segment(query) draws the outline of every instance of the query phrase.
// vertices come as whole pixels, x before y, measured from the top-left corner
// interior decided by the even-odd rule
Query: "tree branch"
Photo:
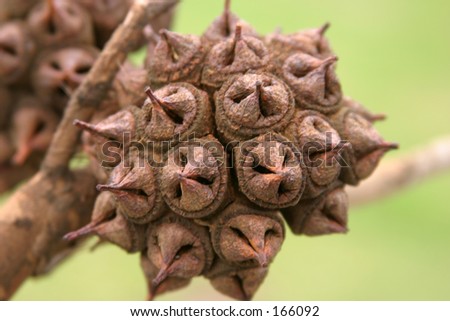
[[[96,181],[93,175],[87,171],[75,172],[69,171],[68,165],[77,147],[80,131],[72,124],[75,119],[88,121],[97,107],[106,96],[113,80],[130,50],[134,47],[144,27],[150,19],[166,11],[176,4],[178,0],[136,0],[122,25],[118,27],[85,80],[71,98],[40,171],[26,184],[17,191],[0,210],[0,239],[3,243],[0,247],[0,299],[9,299],[28,276],[41,273],[71,245],[61,239],[63,235],[82,226],[88,221],[96,196]]]
[[[347,188],[352,205],[359,205],[374,201],[393,194],[398,191],[412,185],[420,182],[438,173],[445,171],[450,170],[450,135],[433,141],[429,144],[401,157],[397,158],[381,163],[379,167],[371,177],[361,183],[360,186]]]

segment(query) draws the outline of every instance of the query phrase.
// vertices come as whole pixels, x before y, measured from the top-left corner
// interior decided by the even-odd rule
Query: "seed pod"
[[[38,43],[42,48],[54,46],[59,46],[76,45],[80,44],[85,45],[94,45],[94,33],[90,14],[86,11],[75,1],[63,0],[47,0],[42,1],[31,10],[28,16],[27,21],[29,27],[33,35]]]
[[[85,146],[85,150],[89,150],[94,152],[93,156],[97,158],[101,167],[109,171],[118,165],[123,159],[125,154],[127,154],[131,143],[137,141],[140,136],[140,131],[138,126],[138,122],[141,117],[141,110],[133,105],[108,117],[95,125],[76,120],[74,124],[80,128],[90,133],[94,146]],[[91,141],[88,136],[86,141]]]
[[[211,267],[214,256],[209,235],[207,228],[197,225],[192,221],[183,218],[168,212],[164,217],[149,226],[147,248],[148,246],[147,255],[153,265],[157,267],[158,273],[151,282],[151,291],[152,296],[158,292],[160,286],[167,278],[172,277],[187,279],[206,273]]]
[[[23,18],[26,14],[37,1],[38,0],[0,0],[0,9],[1,7],[0,16],[0,22],[6,21],[15,18]]]
[[[148,88],[146,92],[149,98],[146,101],[142,109],[144,114],[143,120],[144,134],[147,141],[152,142],[156,151],[160,151],[165,148],[176,146],[180,142],[185,142],[191,137],[202,137],[212,132],[212,111],[208,96],[206,93],[187,83],[177,83],[168,85],[155,92]]]
[[[246,140],[271,131],[281,131],[287,126],[293,115],[295,107],[294,99],[291,91],[282,81],[272,75],[263,73],[264,74],[250,74],[240,75],[230,78],[215,95],[216,109],[215,115],[218,132],[222,142],[226,143],[235,142]]]
[[[8,124],[13,102],[13,97],[11,92],[9,89],[0,86],[0,131],[6,128]]]
[[[24,79],[29,70],[30,64],[34,58],[36,47],[34,42],[25,24],[19,21],[13,21],[0,25],[0,85],[16,84]]]
[[[12,136],[14,141],[15,153],[11,161],[17,165],[23,165],[32,153],[36,152],[44,154],[50,144],[59,122],[59,117],[50,109],[46,108],[34,97],[24,97],[20,99],[15,108],[15,112],[12,118]]]
[[[125,63],[120,70],[115,79],[113,85],[114,98],[117,102],[117,105],[122,107],[131,105],[138,106],[142,106],[144,102],[146,97],[144,93],[147,86],[147,72],[144,68],[140,67],[136,67],[129,63]]]
[[[229,264],[250,267],[258,266],[263,267],[267,267],[279,251],[285,237],[283,221],[280,213],[276,211],[270,211],[258,209],[246,200],[242,199],[236,201],[228,206],[225,210],[217,215],[210,224],[211,236],[213,246],[215,251],[222,260]]]
[[[307,175],[302,164],[302,155],[295,145],[279,134],[269,133],[243,143],[235,148],[235,167],[238,180],[239,188],[250,201],[261,207],[271,209],[275,209],[288,207],[296,205],[299,201],[304,190]]]
[[[165,166],[158,169],[158,184],[165,201],[172,211],[187,218],[202,218],[211,215],[225,206],[229,200],[230,195],[229,178],[229,174],[226,163],[226,154],[221,144],[211,136],[206,136],[202,138],[196,138],[180,144],[167,153]]]
[[[266,42],[272,53],[272,57],[280,63],[281,63],[291,55],[297,53],[304,53],[320,59],[324,59],[334,55],[325,36],[325,33],[328,29],[330,25],[328,23],[319,28],[302,30],[292,34],[285,35],[278,31],[268,35],[266,38]]]
[[[337,233],[347,233],[348,209],[348,197],[343,188],[342,183],[336,183],[329,191],[316,198],[302,201],[296,206],[282,210],[282,213],[287,223],[294,234],[303,234],[309,236],[316,236]]]
[[[217,259],[210,271],[206,276],[210,281],[212,286],[219,292],[237,300],[243,300],[247,301],[252,299],[254,295],[264,280],[268,272],[268,268],[257,267],[249,268],[233,266],[227,264]]]
[[[366,178],[372,174],[382,157],[387,151],[398,148],[398,145],[394,143],[386,143],[370,122],[367,119],[348,108],[343,108],[338,112],[330,117],[330,121],[337,130],[342,138],[351,144],[351,148],[347,148],[342,155],[347,165],[343,167],[340,178],[343,182],[352,185],[357,185],[359,181]]]
[[[169,31],[164,29],[160,31],[160,39],[154,50],[152,58],[148,67],[149,79],[153,86],[157,87],[174,82],[186,82],[198,84],[200,80],[202,67],[201,63],[204,57],[204,49],[199,38],[193,35],[184,35]]]
[[[282,69],[282,76],[293,91],[298,106],[302,109],[312,109],[327,114],[333,113],[337,111],[342,97],[341,87],[333,67],[337,60],[336,55],[323,60],[321,60],[306,54],[294,54],[285,60]]]
[[[102,192],[97,198],[92,215],[91,223],[76,231],[68,233],[64,237],[65,240],[72,241],[82,236],[92,234],[98,235],[100,239],[117,245],[129,253],[133,253],[141,251],[145,248],[146,240],[146,226],[142,225],[136,225],[130,222],[122,215],[118,209],[113,195],[108,192]]]
[[[365,107],[360,103],[356,101],[349,97],[344,97],[341,103],[341,108],[348,108],[353,112],[360,115],[361,116],[370,122],[373,123],[377,121],[381,121],[386,119],[386,115],[382,114],[374,114],[371,112]]]
[[[51,106],[60,113],[62,113],[72,93],[77,89],[93,65],[98,55],[97,49],[90,47],[67,47],[69,48],[56,49],[42,54],[36,63],[32,77],[32,84],[34,91],[44,103]]]
[[[119,165],[114,168],[111,174],[107,185],[98,185],[97,189],[101,191],[109,191],[114,194],[122,214],[129,220],[138,224],[145,224],[159,218],[163,213],[165,209],[165,205],[160,192],[157,188],[157,184],[155,174],[153,169],[144,155],[144,150],[131,150],[125,157]]]
[[[147,281],[148,289],[148,300],[153,300],[155,296],[160,295],[166,292],[171,291],[177,290],[188,286],[191,280],[190,278],[172,277],[168,277],[160,283],[156,290],[152,288],[152,282],[156,277],[158,275],[159,269],[151,262],[146,253],[142,253],[140,261],[141,267],[144,273],[144,275]]]
[[[262,41],[252,36],[242,35],[242,27],[238,24],[235,30],[235,37],[226,39],[213,47],[207,56],[205,62],[202,75],[202,84],[217,90],[230,76],[246,72],[250,70],[257,71],[265,68],[269,61],[269,52]]]
[[[239,25],[241,26],[243,35],[247,35],[255,37],[260,37],[251,25],[241,19],[230,11],[231,0],[225,0],[224,10],[223,14],[215,19],[208,28],[202,36],[202,40],[206,46],[213,46],[213,45],[226,40],[233,36],[236,32],[236,26]]]

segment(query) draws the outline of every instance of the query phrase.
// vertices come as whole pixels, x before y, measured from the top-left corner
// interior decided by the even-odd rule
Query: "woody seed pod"
[[[138,151],[132,150],[122,161],[119,165],[114,168],[111,174],[107,185],[98,185],[97,189],[101,191],[109,191],[115,195],[121,214],[131,221],[138,224],[144,224],[159,218],[163,213],[165,209],[165,205],[160,192],[157,188],[156,178],[153,169],[145,158],[142,151]]]
[[[241,19],[230,11],[231,0],[225,0],[224,11],[221,16],[217,17],[210,25],[203,35],[202,40],[207,46],[211,46],[220,42],[224,41],[236,34],[236,26],[240,25],[242,29],[242,34],[251,36],[258,37],[258,35],[251,25]]]
[[[288,207],[298,204],[304,190],[306,178],[306,172],[303,168],[302,161],[302,155],[295,145],[279,134],[269,133],[260,136],[254,139],[243,143],[235,148],[235,167],[237,174],[239,188],[248,199],[262,208],[275,209]]]
[[[271,131],[281,131],[287,126],[294,112],[295,104],[293,96],[290,90],[282,81],[270,74],[254,74],[250,73],[248,74],[235,76],[229,79],[215,95],[216,113],[215,115],[217,128],[221,141],[225,143],[236,142],[249,139]]]
[[[146,91],[148,97],[142,109],[144,114],[143,120],[144,134],[146,140],[152,142],[156,151],[161,151],[162,149],[175,146],[179,142],[184,142],[191,137],[202,137],[212,132],[212,111],[208,96],[206,93],[187,83],[176,83],[168,85],[153,93],[149,87]],[[161,146],[162,142],[167,145]]]
[[[326,114],[333,113],[338,110],[342,95],[340,84],[333,67],[337,60],[336,55],[323,60],[321,60],[306,54],[294,54],[285,60],[282,69],[282,77],[292,89],[298,106],[303,109],[312,109]]]
[[[15,84],[22,81],[29,69],[30,64],[34,57],[36,50],[35,44],[25,24],[19,21],[13,21],[0,25],[0,85],[11,84]]]
[[[156,87],[173,82],[187,82],[195,84],[199,84],[201,73],[201,63],[204,57],[204,49],[199,38],[193,35],[184,35],[169,31],[164,29],[160,31],[160,39],[154,50],[152,59],[148,68],[150,82]]]
[[[341,103],[341,108],[349,108],[353,112],[360,115],[361,116],[370,122],[373,123],[377,121],[385,120],[386,116],[383,114],[375,114],[370,111],[360,103],[356,101],[349,97],[344,97]]]
[[[153,300],[157,296],[169,291],[177,290],[185,287],[189,285],[191,278],[185,278],[172,276],[168,276],[163,280],[159,284],[156,289],[154,289],[152,283],[155,279],[160,269],[155,266],[150,260],[144,251],[141,255],[140,264],[147,282],[148,289],[148,293],[147,300]]]
[[[295,33],[287,35],[277,31],[267,36],[266,41],[272,53],[274,61],[275,59],[278,63],[282,62],[294,53],[303,53],[322,59],[330,57],[333,53],[325,36],[324,36],[330,25],[328,23],[319,28],[299,31]]]
[[[283,220],[279,212],[258,209],[244,200],[238,200],[231,204],[222,212],[217,215],[210,224],[212,243],[215,251],[222,260],[229,264],[250,267],[256,266],[267,267],[279,251],[284,239],[284,229]]]
[[[116,203],[112,194],[108,192],[102,192],[97,198],[92,215],[91,223],[76,231],[68,233],[64,237],[65,240],[72,241],[82,236],[92,234],[98,235],[100,239],[117,245],[129,253],[133,253],[141,251],[145,248],[146,238],[146,226],[142,225],[135,225],[123,217],[117,207]]]
[[[202,84],[212,88],[217,89],[231,76],[237,74],[246,72],[250,70],[257,71],[265,68],[269,61],[269,52],[262,41],[256,38],[242,34],[242,27],[238,24],[235,29],[235,36],[219,43],[213,47],[207,56],[205,62],[202,75]]]
[[[35,92],[44,104],[51,105],[57,112],[62,113],[71,95],[81,83],[86,76],[98,56],[98,50],[92,47],[69,47],[42,53],[36,64],[32,76],[32,85]]]
[[[316,198],[302,201],[296,206],[282,210],[282,213],[290,228],[294,234],[304,234],[310,236],[315,236],[336,233],[347,233],[348,209],[348,198],[346,193],[343,188],[341,183],[336,183],[334,187],[327,192]]]
[[[166,157],[167,162],[165,166],[158,169],[158,184],[165,201],[172,211],[182,216],[189,218],[202,218],[211,215],[224,206],[228,202],[230,194],[229,187],[229,175],[226,163],[226,155],[222,145],[215,139],[211,135],[206,137],[193,139],[185,143],[181,143],[169,151]]]
[[[217,259],[210,271],[206,276],[210,281],[212,286],[218,291],[237,300],[243,300],[247,301],[252,299],[254,295],[264,280],[268,272],[268,268],[258,267],[250,267],[252,268],[233,266],[229,265]]]
[[[398,148],[398,145],[394,143],[386,143],[370,122],[364,117],[348,108],[342,108],[339,112],[333,115],[330,120],[333,125],[338,131],[342,138],[350,143],[351,147],[344,152],[343,157],[348,166],[344,166],[340,178],[343,182],[352,185],[357,185],[359,181],[366,178],[371,175],[377,166],[381,158],[387,151]]]
[[[211,247],[211,243],[207,229],[179,216],[173,214],[167,213],[164,217],[149,226],[147,247],[148,246],[147,254],[152,264],[158,268],[158,273],[151,282],[151,294],[158,293],[159,286],[169,277],[175,277],[184,279],[188,279],[206,273],[212,265],[214,255]]]
[[[27,22],[31,32],[40,46],[45,47],[82,44],[83,45],[94,45],[94,33],[91,19],[89,14],[79,4],[74,1],[64,0],[46,0],[41,2],[32,9],[28,15]]]
[[[30,155],[34,152],[44,154],[50,144],[59,122],[57,115],[50,109],[46,108],[34,97],[22,97],[19,101],[16,106],[12,121],[12,136],[14,140],[15,153],[11,161],[17,165],[23,165]]]
[[[142,106],[145,100],[145,95],[143,95],[147,86],[147,72],[144,68],[140,67],[136,67],[129,63],[125,63],[121,68],[116,77],[113,84],[114,99],[116,100],[118,106],[128,106],[132,105],[137,106]]]

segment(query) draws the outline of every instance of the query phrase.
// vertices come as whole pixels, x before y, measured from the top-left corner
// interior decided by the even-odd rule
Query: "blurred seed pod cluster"
[[[0,0],[0,192],[7,190],[22,180],[30,176],[37,170],[70,97],[86,76],[109,37],[124,18],[133,0]],[[126,64],[118,76],[108,99],[98,109],[96,120],[115,112],[124,104],[135,103],[137,96],[132,93],[133,88],[122,86],[130,79],[136,79],[142,71]],[[156,20],[149,23],[149,29],[169,28],[173,12],[168,12]],[[146,43],[144,31],[142,37],[142,44]]]
[[[190,35],[163,30],[148,37],[148,56],[146,60],[144,83],[149,87],[138,94],[141,103],[128,106],[117,113],[96,123],[76,122],[90,136],[85,141],[85,148],[98,165],[100,195],[89,225],[66,236],[69,240],[88,234],[98,235],[101,240],[116,244],[128,252],[141,252],[141,265],[148,282],[149,298],[188,285],[192,277],[201,276],[208,278],[215,289],[237,300],[250,300],[267,275],[269,265],[280,250],[285,237],[285,222],[293,233],[313,236],[347,232],[348,200],[344,188],[346,184],[355,185],[372,174],[383,154],[397,145],[385,142],[372,125],[383,116],[374,115],[357,102],[343,95],[336,72],[337,58],[325,36],[328,26],[286,34],[278,32],[265,36],[259,35],[250,25],[231,12],[227,0],[224,12],[214,20],[202,36]],[[124,86],[133,86],[132,76]]]

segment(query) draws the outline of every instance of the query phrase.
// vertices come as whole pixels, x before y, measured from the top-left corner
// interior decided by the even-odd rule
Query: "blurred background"
[[[233,11],[252,24],[261,33],[268,33],[280,26],[285,33],[318,26],[331,21],[332,27],[327,34],[335,51],[339,57],[338,70],[345,94],[362,102],[373,111],[389,114],[388,120],[376,126],[387,140],[400,143],[401,149],[388,155],[385,160],[398,156],[436,137],[450,133],[450,20],[448,16],[450,3],[439,0],[420,1],[414,0],[339,0],[239,0],[231,2]],[[450,206],[447,202],[450,189],[450,172],[374,203],[350,210],[350,232],[346,235],[311,238],[288,235],[281,252],[272,265],[268,276],[254,299],[259,300],[450,300]],[[139,265],[138,255],[129,255],[110,245],[102,246],[93,252],[89,252],[89,244],[47,277],[28,280],[13,299],[18,300],[143,300],[146,295],[146,286]],[[223,1],[182,0],[174,28],[178,32],[200,34],[222,10]],[[185,290],[161,296],[159,300],[205,300],[226,299],[212,289],[206,280],[198,278]],[[7,195],[0,198],[1,203]]]

